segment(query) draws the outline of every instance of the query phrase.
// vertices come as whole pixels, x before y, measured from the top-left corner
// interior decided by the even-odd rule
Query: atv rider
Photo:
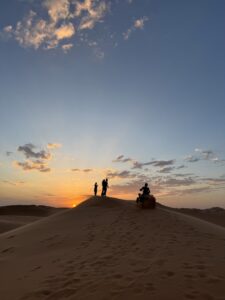
[[[148,186],[148,183],[144,183],[146,184],[139,190],[142,191],[142,195],[145,196],[149,196],[150,194],[150,190]]]

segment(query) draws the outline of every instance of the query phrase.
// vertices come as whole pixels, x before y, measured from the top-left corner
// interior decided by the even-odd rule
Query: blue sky
[[[102,177],[109,176],[111,195],[134,200],[142,182],[148,181],[159,200],[168,205],[205,207],[218,205],[225,207],[224,195],[225,181],[225,124],[224,120],[225,110],[225,26],[224,22],[225,2],[209,0],[188,1],[136,0],[101,1],[91,0],[46,0],[38,1],[6,0],[0,2],[0,67],[1,71],[0,94],[0,133],[1,137],[0,158],[0,200],[2,204],[15,203],[41,203],[59,205],[70,205],[91,194],[94,181],[101,182]],[[50,156],[41,155],[42,151]]]

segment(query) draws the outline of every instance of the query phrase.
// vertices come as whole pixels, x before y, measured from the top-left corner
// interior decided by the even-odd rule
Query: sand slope
[[[23,300],[41,299],[45,300],[100,299],[204,299],[209,300],[216,299],[225,300],[225,229],[198,219],[161,208],[152,211],[137,209],[133,203],[116,199],[103,199],[96,197],[89,200],[74,209],[60,213],[1,235],[0,240],[0,300]]]

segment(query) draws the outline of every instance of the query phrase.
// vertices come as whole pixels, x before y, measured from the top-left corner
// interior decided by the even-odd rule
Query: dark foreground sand
[[[45,300],[82,299],[142,299],[167,300],[186,299],[225,300],[225,228],[173,211],[161,207],[154,210],[143,210],[136,208],[133,203],[116,199],[95,197],[90,199],[73,209],[59,213],[39,221],[0,235],[0,300],[26,300],[41,299]]]

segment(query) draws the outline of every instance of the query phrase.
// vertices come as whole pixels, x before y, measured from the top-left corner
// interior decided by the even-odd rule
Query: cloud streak
[[[94,171],[94,170],[90,168],[82,169],[76,168],[71,169],[72,172],[81,172],[88,173]]]

